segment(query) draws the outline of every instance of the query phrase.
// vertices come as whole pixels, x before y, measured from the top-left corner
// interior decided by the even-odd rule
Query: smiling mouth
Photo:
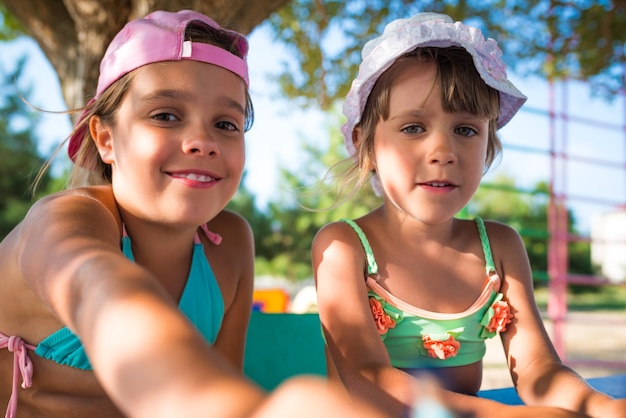
[[[455,185],[450,183],[442,182],[427,182],[421,184],[432,187],[455,187]]]
[[[215,178],[207,175],[190,173],[186,173],[188,174],[171,174],[172,177],[176,178],[185,179],[198,182],[207,183],[218,180]]]

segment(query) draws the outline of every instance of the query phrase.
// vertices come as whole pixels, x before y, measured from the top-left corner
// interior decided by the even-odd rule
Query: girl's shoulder
[[[205,245],[205,252],[210,253],[213,255],[220,254],[225,257],[231,257],[235,255],[245,257],[254,252],[254,234],[251,226],[247,220],[240,214],[227,210],[222,210],[212,219],[205,225],[211,234],[215,234],[219,237],[217,241],[209,239]],[[210,240],[212,242],[207,245]]]
[[[341,219],[337,221],[326,224],[319,230],[314,239],[314,245],[316,241],[325,242],[325,246],[334,241],[341,244],[345,244],[357,252],[362,253],[364,246],[369,247],[370,241],[385,228],[381,226],[382,206],[357,218],[351,219]]]
[[[353,226],[352,226],[345,220],[331,222],[326,224],[319,229],[314,238],[314,241],[333,240],[349,243],[358,243],[358,237]],[[354,221],[350,222],[358,225],[358,223]]]
[[[491,220],[483,220],[485,227],[486,232],[488,237],[490,241],[495,242],[509,242],[512,240],[517,240],[521,239],[518,231],[513,227],[509,225],[502,222]]]
[[[112,191],[110,186],[96,186],[94,187],[74,188],[50,194],[35,202],[24,219],[24,223],[29,224],[33,223],[39,227],[46,224],[60,224],[67,225],[74,224],[76,228],[86,227],[97,224],[102,227],[116,225],[121,232],[121,217]]]
[[[527,254],[525,245],[519,232],[513,227],[504,223],[496,221],[485,221],[485,228],[494,260],[497,266],[507,265],[506,271],[511,271],[514,265],[517,266],[520,262],[527,263]]]
[[[252,227],[245,217],[235,212],[224,209],[206,224],[209,230],[222,236],[232,235],[232,234],[240,236],[243,235],[252,235]]]
[[[327,264],[343,267],[353,265],[366,265],[367,257],[365,247],[370,247],[364,232],[357,230],[345,221],[342,220],[329,223],[323,226],[316,234],[313,239],[311,250],[314,264],[319,264],[323,260],[328,262]],[[359,223],[356,227],[360,229]]]
[[[97,203],[101,204],[107,207],[116,207],[114,195],[111,186],[91,186],[87,187],[81,187],[64,190],[49,194],[36,201],[33,206],[41,205],[42,206],[60,204],[74,200]]]

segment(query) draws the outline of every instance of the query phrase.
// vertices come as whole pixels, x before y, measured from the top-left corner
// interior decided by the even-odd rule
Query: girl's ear
[[[352,132],[352,142],[356,150],[357,150],[358,152],[361,141],[362,132],[360,127],[355,127]]]
[[[352,133],[352,141],[354,146],[356,150],[356,154],[358,158],[360,169],[365,171],[369,171],[376,172],[376,167],[374,155],[372,147],[367,147],[367,145],[362,143],[364,140],[362,130],[360,126],[359,127],[355,127]],[[365,147],[367,149],[362,149]]]
[[[89,126],[90,132],[102,160],[105,164],[112,164],[114,158],[113,149],[111,127],[103,123],[99,116],[92,116],[89,122]]]

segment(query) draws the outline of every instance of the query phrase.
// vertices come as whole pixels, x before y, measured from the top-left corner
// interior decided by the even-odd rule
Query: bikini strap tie
[[[206,224],[203,224],[199,226],[207,237],[213,244],[218,245],[222,242],[222,237],[218,234],[209,230]]]
[[[12,391],[5,418],[13,418],[16,416],[18,396],[17,395],[19,379],[20,373],[22,378],[22,383],[21,387],[25,389],[31,387],[32,383],[33,367],[32,363],[27,351],[28,349],[33,350],[37,347],[25,343],[20,337],[14,336],[6,336],[0,333],[0,348],[7,348],[9,352],[13,352],[14,356]]]

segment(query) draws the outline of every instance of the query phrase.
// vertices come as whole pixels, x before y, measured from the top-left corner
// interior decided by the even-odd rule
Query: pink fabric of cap
[[[245,36],[235,31],[224,29],[206,15],[190,10],[183,10],[178,12],[154,11],[143,18],[130,21],[124,27],[114,38],[108,47],[100,65],[100,73],[95,97],[91,99],[90,103],[100,96],[108,87],[126,74],[142,66],[156,62],[190,60],[209,63],[226,69],[241,77],[248,86],[249,80],[246,58],[248,50],[248,43]],[[200,22],[230,35],[243,57],[243,59],[219,47],[204,43],[198,43],[184,40],[185,31],[190,22]],[[81,144],[87,126],[73,134],[69,142],[68,153],[73,161]],[[86,113],[85,110],[77,123],[82,121]]]
[[[461,46],[471,54],[476,69],[487,85],[499,91],[500,95],[500,115],[497,121],[498,129],[504,126],[524,104],[527,98],[507,79],[506,66],[501,57],[502,53],[493,39],[485,39],[479,29],[467,26],[460,22],[454,22],[449,16],[435,13],[420,13],[408,18],[394,20],[385,27],[382,35],[366,43],[362,51],[362,60],[357,78],[353,82],[343,106],[343,111],[348,120],[341,128],[349,154],[354,157],[356,152],[352,139],[352,132],[360,120],[369,95],[376,81],[398,58],[418,47],[438,47]]]

